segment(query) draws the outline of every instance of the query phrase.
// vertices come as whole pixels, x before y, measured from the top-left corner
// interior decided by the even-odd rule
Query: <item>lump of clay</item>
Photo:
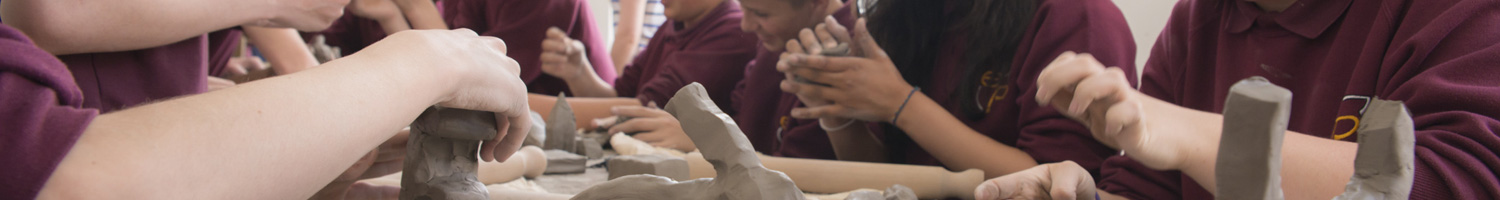
[[[629,155],[613,157],[607,163],[608,178],[613,179],[627,175],[644,174],[648,174],[666,177],[675,180],[680,181],[687,180],[689,170],[687,161],[683,158],[657,154],[645,154],[643,155]]]
[[[571,173],[581,173],[585,171],[587,166],[586,164],[587,158],[567,151],[557,150],[549,150],[543,151],[547,158],[547,165],[544,173],[548,174]]]
[[[1282,140],[1289,118],[1290,102],[1292,95],[1290,91],[1275,85],[1261,77],[1253,77],[1241,81],[1232,86],[1224,106],[1223,115],[1223,127],[1215,173],[1217,186],[1216,199],[1283,199],[1279,174],[1281,163],[1280,155]]]
[[[421,199],[488,199],[488,194],[483,184],[477,178],[477,159],[480,141],[494,138],[498,134],[495,114],[491,112],[457,109],[450,109],[433,106],[423,112],[412,124],[407,149],[407,156],[403,162],[400,198],[404,200]]]
[[[603,152],[602,145],[595,140],[591,139],[583,138],[578,138],[575,143],[573,152],[577,154],[583,155],[589,159],[597,159],[602,158],[604,154]]]
[[[531,128],[528,133],[528,135],[523,141],[523,146],[533,146],[542,147],[546,138],[546,126],[545,121],[540,115],[540,114],[534,111],[529,111],[529,115],[531,119]]]
[[[681,122],[684,131],[699,148],[706,160],[712,164],[717,174],[716,178],[708,178],[677,182],[665,177],[650,175],[631,175],[617,178],[584,190],[572,199],[728,199],[732,200],[785,199],[804,199],[803,194],[789,178],[780,172],[767,169],[763,166],[747,139],[730,117],[722,112],[712,103],[701,84],[692,83],[682,89],[670,100],[665,109]]]
[[[575,145],[576,135],[576,124],[573,112],[566,100],[565,94],[560,93],[547,121],[546,126],[547,138],[544,142],[544,149],[554,149],[574,152],[576,149]]]
[[[1409,197],[1413,180],[1414,126],[1409,114],[1400,101],[1371,100],[1358,128],[1358,148],[1355,163],[1355,172],[1342,195],[1333,198],[1337,200],[1378,199],[1392,199],[1403,200]]]

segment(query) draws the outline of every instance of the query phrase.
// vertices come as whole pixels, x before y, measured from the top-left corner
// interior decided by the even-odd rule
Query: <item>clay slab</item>
[[[1334,198],[1339,200],[1368,199],[1390,199],[1403,200],[1409,197],[1413,180],[1414,162],[1414,127],[1409,112],[1400,101],[1377,100],[1370,101],[1357,130],[1359,144],[1355,161],[1355,171],[1343,194]]]
[[[609,180],[628,175],[643,174],[657,175],[680,181],[687,180],[689,170],[687,161],[682,158],[656,154],[646,154],[644,155],[629,155],[613,157],[607,163],[606,167],[609,173]]]
[[[567,151],[552,149],[554,150],[545,150],[544,153],[547,158],[547,166],[544,173],[548,174],[569,173],[583,173],[586,169],[587,158]]]
[[[1280,155],[1282,140],[1287,125],[1292,95],[1290,91],[1275,85],[1261,77],[1253,77],[1241,81],[1232,86],[1223,110],[1224,121],[1215,173],[1217,186],[1216,199],[1283,199],[1279,174],[1281,163]]]

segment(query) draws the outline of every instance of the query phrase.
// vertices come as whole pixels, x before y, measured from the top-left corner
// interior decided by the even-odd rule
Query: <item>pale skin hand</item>
[[[114,0],[108,1],[86,0],[0,0],[0,18],[8,19],[5,23],[24,32],[41,48],[55,55],[135,50],[160,46],[199,36],[205,33],[241,25],[255,25],[279,27],[290,27],[306,31],[314,31],[326,28],[340,15],[347,0]]]
[[[1044,164],[1014,173],[984,181],[975,190],[975,198],[979,200],[1022,199],[1082,200],[1093,200],[1097,191],[1093,179],[1084,168],[1072,161],[1063,162]]]
[[[1097,141],[1123,151],[1136,161],[1157,170],[1181,170],[1209,191],[1216,191],[1214,172],[1223,120],[1223,115],[1190,109],[1153,98],[1131,88],[1119,68],[1106,68],[1089,55],[1065,52],[1041,73],[1038,82],[1038,101],[1052,106],[1088,127]],[[1328,199],[1341,193],[1344,185],[1353,173],[1352,165],[1357,145],[1353,143],[1309,136],[1287,130],[1282,148],[1282,184],[1286,197],[1293,199]]]
[[[833,85],[828,87],[799,82],[789,79],[780,83],[783,90],[797,95],[804,100],[815,100],[820,99],[832,102],[831,104],[792,109],[792,117],[805,118],[838,117],[877,122],[890,122],[913,87],[905,82],[890,59],[871,37],[863,19],[856,23],[850,46],[853,57],[826,57],[818,55],[795,54],[781,58],[785,64],[778,66],[778,70],[808,79],[815,82]],[[950,168],[957,169],[977,168],[986,172],[986,177],[996,177],[1036,166],[1035,160],[1021,150],[998,142],[969,128],[940,105],[920,92],[913,94],[895,125],[905,131],[916,143]],[[843,30],[837,23],[828,23],[822,32]],[[862,134],[844,134],[834,132],[830,136],[842,135],[853,137],[875,137],[870,133]],[[804,48],[819,48],[824,45],[800,45]],[[833,35],[833,33],[814,33],[813,36],[825,34]],[[876,139],[862,139],[868,141]]]
[[[254,82],[218,91],[149,104],[96,117],[50,178],[40,193],[41,199],[86,199],[109,198],[182,199],[246,198],[291,199],[307,198],[380,144],[387,141],[429,105],[496,112],[500,129],[495,140],[484,141],[480,157],[486,161],[504,160],[519,148],[525,133],[528,122],[524,85],[517,76],[518,64],[504,56],[504,44],[499,39],[479,36],[465,29],[450,31],[408,31],[392,35],[359,53],[304,72]],[[202,177],[215,177],[216,181],[202,181]],[[264,166],[298,166],[268,168]]]
[[[641,132],[632,136],[653,146],[675,149],[685,152],[690,152],[696,150],[696,147],[687,135],[684,133],[678,120],[670,114],[663,110],[656,108],[654,104],[650,107],[636,106],[616,106],[610,110],[618,116],[633,117],[633,118],[620,124],[615,124],[609,127],[608,133],[620,133]]]
[[[583,97],[614,97],[618,96],[611,85],[595,75],[596,73],[586,54],[585,46],[582,42],[569,38],[566,33],[555,27],[547,29],[547,37],[542,43],[542,51],[540,58],[542,65],[542,70],[545,74],[553,76],[566,81],[574,96]]]
[[[870,162],[887,162],[886,152],[887,150],[880,139],[856,120],[841,117],[831,116],[829,117],[820,117],[819,122],[824,127],[838,128],[835,130],[829,130],[825,129],[838,159],[843,160]],[[788,40],[782,57],[787,57],[793,55],[821,55],[823,49],[834,47],[841,43],[846,43],[850,41],[848,30],[839,24],[831,17],[826,17],[823,24],[816,25],[814,29],[805,29],[799,32],[799,39]],[[818,96],[798,95],[799,101],[810,108],[832,104],[832,102],[822,99]],[[791,73],[784,73],[786,80],[792,80],[796,77]],[[785,59],[778,62],[777,67],[788,67]]]
[[[619,18],[616,27],[614,39],[610,53],[617,72],[623,73],[625,66],[632,62],[633,59],[638,52],[638,47],[640,43],[644,24],[646,0],[619,0]]]
[[[384,31],[389,34],[392,34],[400,31],[413,29],[399,6],[392,0],[351,0],[346,9],[352,14],[360,17],[374,20],[380,23]]]

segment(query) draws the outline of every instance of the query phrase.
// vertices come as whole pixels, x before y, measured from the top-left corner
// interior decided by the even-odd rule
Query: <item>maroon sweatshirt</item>
[[[98,109],[106,113],[150,102],[185,95],[196,94],[206,92],[206,78],[208,74],[208,40],[206,36],[199,36],[175,43],[147,49],[115,52],[89,53],[58,56],[68,67],[78,85],[83,90],[85,107]]]
[[[569,90],[564,80],[542,73],[539,58],[541,51],[541,43],[546,37],[546,30],[551,27],[556,27],[567,33],[569,37],[580,41],[585,44],[586,54],[600,78],[613,85],[616,75],[608,49],[600,32],[596,27],[585,0],[445,0],[438,2],[444,21],[452,28],[466,28],[471,29],[480,35],[498,37],[505,41],[509,50],[508,55],[520,64],[522,78],[527,84],[528,92],[552,95]]]
[[[35,199],[48,179],[99,111],[94,109],[84,108],[84,95],[74,81],[66,66],[49,53],[37,47],[22,33],[4,24],[0,24],[0,55],[0,114],[0,136],[0,195],[0,197],[20,199]]]
[[[1229,87],[1238,80],[1253,76],[1262,76],[1294,93],[1288,130],[1317,137],[1356,142],[1354,131],[1370,98],[1403,101],[1411,113],[1416,130],[1415,177],[1411,195],[1412,199],[1500,199],[1500,181],[1494,172],[1500,169],[1500,139],[1494,131],[1500,124],[1493,116],[1500,116],[1500,59],[1500,2],[1485,0],[1385,0],[1375,1],[1327,0],[1299,2],[1279,13],[1265,12],[1250,2],[1217,0],[1186,0],[1178,3],[1168,24],[1154,48],[1143,74],[1141,92],[1185,107],[1212,112],[1220,111]],[[1175,172],[1159,172],[1147,169],[1124,157],[1114,157],[1106,161],[1100,185],[1106,191],[1135,199],[1211,199],[1212,195],[1188,177]]]
[[[666,103],[681,88],[689,83],[698,82],[705,86],[711,99],[719,105],[722,110],[733,114],[730,94],[737,82],[743,78],[745,64],[754,58],[758,41],[755,35],[741,31],[739,26],[743,15],[737,1],[724,1],[709,12],[692,28],[684,28],[686,23],[668,19],[648,43],[647,48],[638,55],[615,83],[614,88],[620,97],[635,97],[643,102]]]

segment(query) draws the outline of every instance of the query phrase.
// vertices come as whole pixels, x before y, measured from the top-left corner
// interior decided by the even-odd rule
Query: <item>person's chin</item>
[[[762,42],[762,46],[769,51],[776,52],[782,51],[784,48],[784,46],[772,43],[766,42]],[[761,40],[764,41],[766,40]]]

